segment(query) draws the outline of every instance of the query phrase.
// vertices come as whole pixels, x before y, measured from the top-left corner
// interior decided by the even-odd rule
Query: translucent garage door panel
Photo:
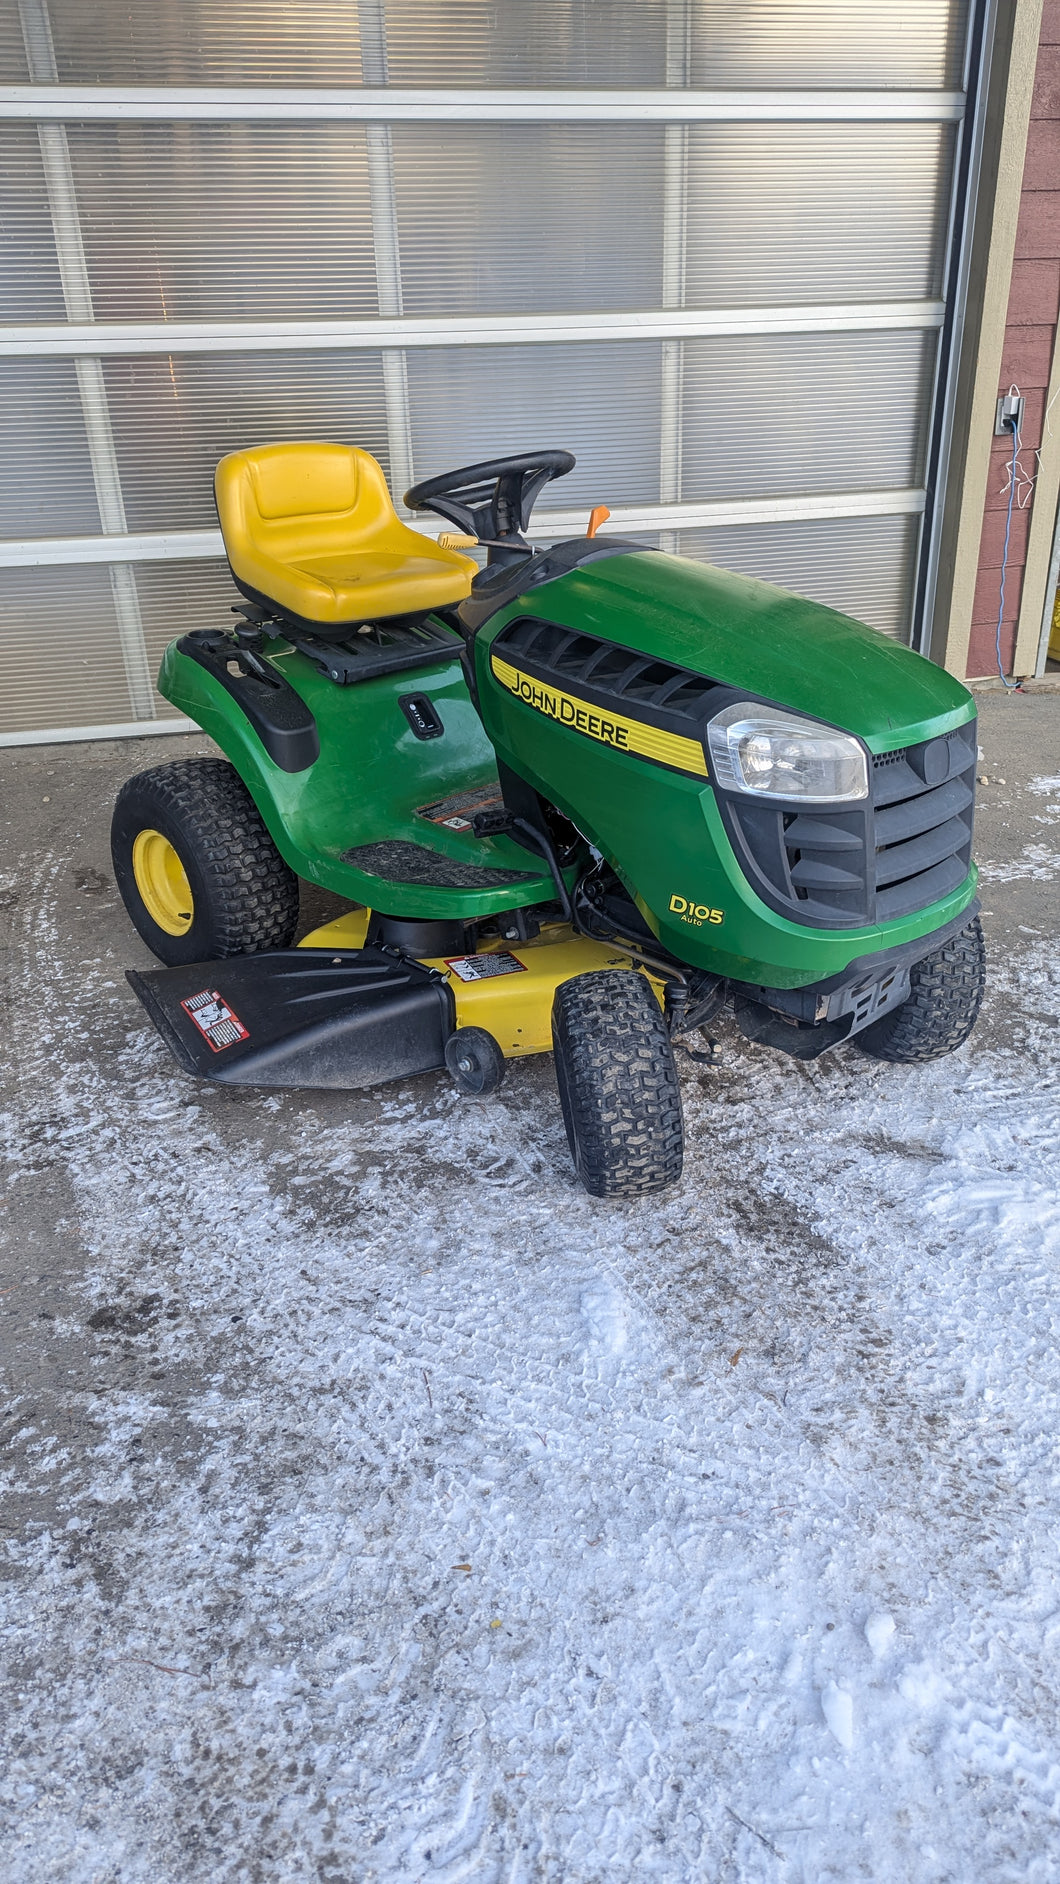
[[[630,85],[664,83],[665,0],[486,0],[388,0],[297,0],[180,0],[137,0],[50,0],[59,80],[78,83],[352,86],[365,81],[360,42],[378,43],[378,18],[384,11],[390,82],[402,85]],[[367,82],[379,81],[369,52]]]
[[[666,0],[485,0],[386,0],[385,13],[390,83],[409,86],[584,87],[662,86],[665,82]]]
[[[664,132],[660,127],[488,124],[395,126],[392,139],[405,314],[409,315],[599,310],[651,307],[659,304],[662,258]]]
[[[810,522],[753,525],[680,533],[679,553],[776,584],[854,617],[892,637],[905,640],[920,521],[916,515],[866,518],[841,518]]]
[[[34,569],[0,569],[0,734],[33,729],[123,724],[134,718],[121,653],[109,565],[98,563]],[[156,677],[166,644],[193,629],[231,626],[231,605],[240,599],[223,560],[122,564],[122,575],[134,581],[151,677]],[[155,692],[155,715],[160,719],[179,717],[177,709]]]
[[[688,133],[688,192],[685,299],[688,306],[715,307],[880,302],[933,298],[941,295],[954,134],[952,125],[771,125],[693,126]]]
[[[943,87],[959,83],[966,5],[948,0],[792,0],[689,0],[686,9],[660,0],[453,0],[386,0],[385,15],[390,81],[399,85],[656,86],[664,84],[667,14],[678,37],[687,19],[691,53],[689,83],[706,87]],[[52,0],[51,10],[59,76],[66,83],[356,85],[362,82],[361,35],[370,46],[383,0],[235,0],[74,0]],[[15,0],[3,0],[0,34],[5,76],[23,80],[25,71]]]
[[[369,316],[378,313],[364,130],[355,124],[90,124],[71,127],[68,136],[96,319],[124,321]]]
[[[658,499],[660,349],[655,342],[424,350],[407,356],[416,478],[506,453],[556,447],[572,450],[579,460],[574,472],[550,486],[538,503],[542,511],[580,504],[650,502]]]
[[[0,538],[38,537],[98,532],[100,521],[74,360],[68,359],[7,359],[0,360],[0,513]]]
[[[28,79],[28,69],[18,9],[18,0],[0,0],[0,83],[25,83]]]
[[[922,475],[936,337],[931,331],[886,333],[758,336],[692,341],[685,344],[683,471],[683,501],[741,496],[908,488],[918,485]]]
[[[738,0],[691,0],[691,84],[697,86],[945,88],[960,85],[968,0]]]
[[[195,629],[232,628],[232,607],[243,599],[236,589],[226,563],[220,560],[148,562],[133,565],[151,676],[155,678],[167,643]],[[156,713],[159,718],[173,717],[178,710],[159,696],[156,700]]]
[[[62,320],[66,317],[37,129],[32,124],[0,123],[0,237],[3,259],[0,269],[0,321],[7,323]]]
[[[349,86],[361,84],[360,41],[356,0],[204,0],[64,0],[48,0],[59,82],[76,84]]]
[[[132,714],[120,648],[109,570],[103,565],[24,569],[0,569],[0,734],[27,730],[129,722]]]
[[[105,380],[130,532],[217,528],[212,481],[218,459],[227,453],[254,445],[298,439],[338,440],[367,449],[388,469],[380,355],[374,352],[264,353],[117,357],[104,362]]]

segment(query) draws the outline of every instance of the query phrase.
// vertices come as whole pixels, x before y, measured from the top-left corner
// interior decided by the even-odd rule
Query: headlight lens
[[[769,799],[821,804],[863,800],[869,795],[865,751],[853,737],[775,708],[739,702],[718,714],[708,725],[708,744],[716,782],[723,788]]]

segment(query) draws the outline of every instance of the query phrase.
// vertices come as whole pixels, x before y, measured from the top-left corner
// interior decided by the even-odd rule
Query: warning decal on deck
[[[508,952],[478,954],[457,958],[448,958],[446,964],[461,981],[466,982],[526,971],[525,965]]]
[[[214,1051],[218,1052],[250,1037],[248,1031],[216,990],[205,990],[181,1002],[182,1007],[188,1014]]]

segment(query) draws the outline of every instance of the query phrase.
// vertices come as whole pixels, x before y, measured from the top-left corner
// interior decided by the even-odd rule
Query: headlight
[[[821,804],[862,800],[868,796],[867,765],[863,748],[855,738],[776,708],[740,702],[719,713],[708,725],[708,745],[716,781],[721,787],[769,799]]]

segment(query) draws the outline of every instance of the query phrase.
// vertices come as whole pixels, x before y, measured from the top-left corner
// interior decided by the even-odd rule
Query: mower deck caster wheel
[[[595,1197],[632,1197],[653,1194],[679,1179],[683,1160],[683,1122],[679,1087],[667,1025],[648,980],[637,971],[603,970],[577,976],[556,988],[552,1016],[555,1071],[567,1137],[576,1171],[587,1191]]]
[[[450,1036],[444,1049],[446,1066],[459,1090],[469,1096],[485,1096],[497,1090],[504,1076],[505,1060],[498,1042],[488,1031],[474,1026],[459,1029]]]

